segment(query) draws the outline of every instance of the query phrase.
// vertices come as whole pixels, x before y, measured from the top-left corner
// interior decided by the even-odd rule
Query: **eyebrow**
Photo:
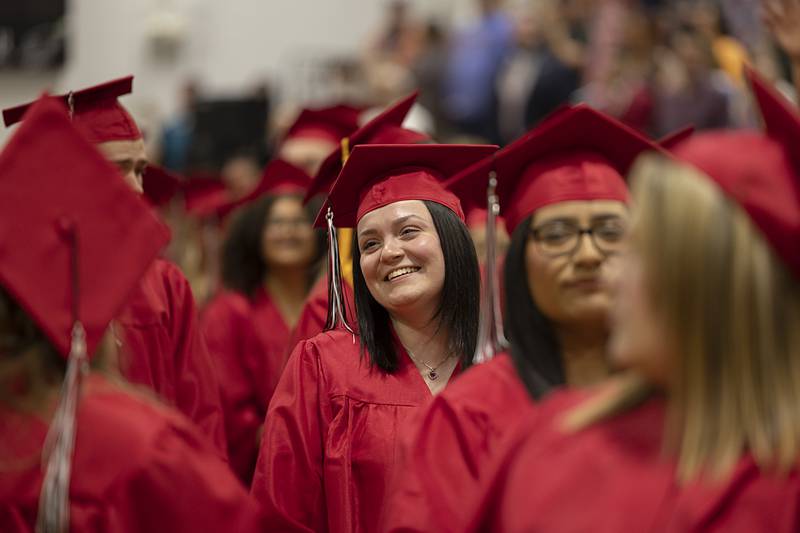
[[[541,225],[555,223],[561,223],[578,224],[578,219],[574,217],[561,216],[561,217],[548,218],[537,223],[537,225]],[[591,216],[590,222],[604,221],[614,219],[619,219],[624,216],[620,214],[610,213],[602,213]]]
[[[414,214],[410,214],[396,219],[392,221],[392,225],[395,226],[402,225],[410,219],[415,218],[421,221],[426,221],[418,215]],[[360,237],[377,233],[377,230],[373,228],[368,228],[358,233],[358,237]]]

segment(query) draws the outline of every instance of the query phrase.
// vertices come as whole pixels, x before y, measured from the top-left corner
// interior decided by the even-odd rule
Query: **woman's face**
[[[264,225],[262,236],[262,254],[268,269],[285,268],[307,268],[314,259],[316,252],[316,242],[312,225],[304,209],[300,198],[293,196],[280,196],[274,201]]]
[[[611,315],[611,335],[609,345],[609,352],[612,365],[618,368],[625,368],[635,370],[651,382],[659,386],[665,386],[668,381],[671,345],[665,324],[657,312],[651,298],[647,283],[647,277],[642,260],[635,251],[630,251],[620,259],[622,275],[617,278],[614,294],[615,300]]]
[[[620,269],[618,253],[625,245],[629,214],[626,205],[617,201],[598,200],[594,201],[569,201],[542,207],[532,216],[529,236],[525,250],[528,284],[533,300],[544,315],[556,324],[570,325],[605,326],[611,303],[611,286]],[[592,235],[575,233],[591,228]]]
[[[360,265],[367,287],[375,300],[393,316],[407,315],[412,313],[418,316],[430,317],[438,307],[445,278],[445,264],[439,237],[429,211],[422,201],[411,200],[396,202],[370,212],[360,220],[356,229],[360,255]]]

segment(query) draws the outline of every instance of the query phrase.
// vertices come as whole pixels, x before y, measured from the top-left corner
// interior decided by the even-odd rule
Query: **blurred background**
[[[247,154],[264,163],[272,151],[272,142],[293,119],[300,107],[346,103],[366,109],[378,108],[418,87],[421,93],[413,124],[441,141],[484,140],[505,145],[564,102],[586,101],[657,138],[691,122],[697,128],[746,126],[754,121],[743,88],[741,69],[744,61],[751,62],[793,98],[788,62],[760,17],[760,0],[294,0],[287,2],[256,0],[30,0],[0,2],[0,107],[28,101],[44,89],[57,92],[78,88],[131,73],[135,75],[134,94],[122,99],[146,132],[150,157],[171,169],[188,175],[219,172],[229,160]],[[9,134],[5,128],[0,133],[0,146]]]

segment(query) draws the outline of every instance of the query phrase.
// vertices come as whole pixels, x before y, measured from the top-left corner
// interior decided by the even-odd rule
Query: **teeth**
[[[415,272],[420,269],[417,267],[404,267],[390,272],[387,278],[390,281],[394,279],[403,275]]]

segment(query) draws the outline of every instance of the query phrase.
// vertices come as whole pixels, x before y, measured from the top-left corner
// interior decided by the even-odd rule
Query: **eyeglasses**
[[[539,250],[545,255],[552,257],[571,255],[579,248],[584,234],[588,235],[596,249],[605,255],[612,255],[622,252],[626,247],[627,225],[620,217],[613,217],[600,220],[591,224],[589,228],[583,228],[575,224],[564,221],[551,221],[529,230]]]

